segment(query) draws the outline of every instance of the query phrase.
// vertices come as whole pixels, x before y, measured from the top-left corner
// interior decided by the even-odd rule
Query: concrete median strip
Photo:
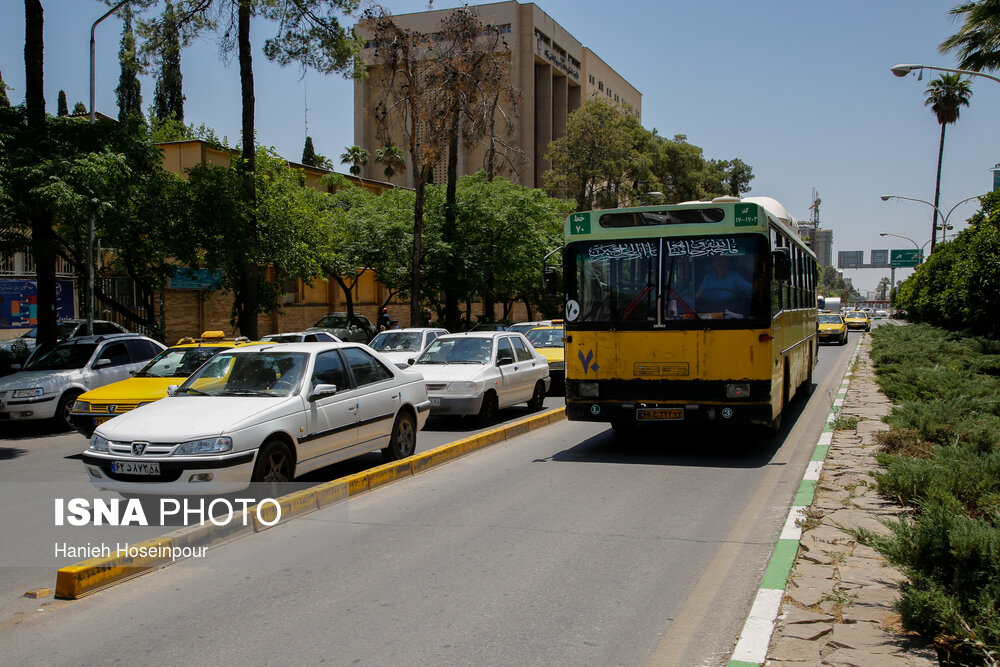
[[[559,408],[449,443],[396,462],[389,463],[275,499],[281,510],[280,521],[275,522],[278,509],[269,503],[248,508],[246,517],[240,514],[224,525],[209,523],[181,528],[160,537],[129,545],[127,551],[114,556],[89,559],[60,569],[57,573],[55,597],[65,599],[77,599],[112,585],[192,556],[216,545],[263,530],[376,488],[420,473],[477,450],[511,439],[565,418],[565,408]]]

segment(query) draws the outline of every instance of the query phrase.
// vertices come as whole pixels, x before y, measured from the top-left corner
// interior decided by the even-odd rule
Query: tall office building
[[[817,257],[817,262],[820,267],[827,266],[833,266],[833,231],[815,227],[808,223],[799,223],[799,236],[811,246]]]
[[[496,26],[504,38],[510,60],[510,84],[520,92],[512,142],[526,159],[513,174],[507,173],[511,180],[529,187],[541,187],[543,174],[551,165],[544,159],[549,142],[565,134],[568,116],[594,94],[616,103],[624,103],[641,122],[641,93],[613,69],[534,4],[509,1],[471,6],[481,24]],[[368,79],[356,81],[354,99],[354,143],[373,155],[382,142],[378,138],[372,112],[379,99],[382,68],[371,64]],[[392,17],[400,28],[432,36],[440,30],[441,22],[454,10],[448,9],[398,15]],[[482,143],[471,148],[460,148],[458,175],[472,173],[484,167],[487,146]],[[361,173],[367,178],[384,179],[383,166],[372,162]],[[391,178],[393,183],[413,186],[409,165]],[[447,165],[443,159],[435,167],[434,182],[444,183]],[[394,142],[406,152],[402,128],[398,127],[392,132]],[[369,42],[361,54],[367,62],[374,63],[374,50]],[[362,37],[370,40],[371,34],[363,22],[355,28]]]

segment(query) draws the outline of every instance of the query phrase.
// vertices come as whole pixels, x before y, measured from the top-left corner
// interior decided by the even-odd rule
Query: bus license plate
[[[646,408],[637,410],[637,421],[679,420],[684,420],[684,412],[683,408]]]
[[[120,474],[145,475],[160,475],[160,469],[159,462],[112,461],[111,468],[113,473]]]

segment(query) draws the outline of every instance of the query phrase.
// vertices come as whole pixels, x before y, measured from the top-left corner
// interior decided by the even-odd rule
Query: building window
[[[603,81],[599,81],[601,82],[598,82],[598,87],[599,91],[604,91],[604,88]]]
[[[595,84],[595,78],[593,75],[589,75],[589,82],[591,85]]]

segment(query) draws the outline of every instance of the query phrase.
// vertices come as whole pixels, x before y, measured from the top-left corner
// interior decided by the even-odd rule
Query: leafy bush
[[[872,357],[880,387],[895,404],[886,421],[893,429],[878,436],[881,450],[877,456],[884,469],[874,475],[879,493],[914,509],[912,516],[890,523],[890,535],[882,536],[859,530],[859,539],[877,549],[910,579],[902,585],[899,609],[904,627],[936,641],[943,664],[991,664],[992,656],[1000,652],[1000,386],[1000,342],[947,331],[925,324],[901,327],[880,327],[873,332]]]

